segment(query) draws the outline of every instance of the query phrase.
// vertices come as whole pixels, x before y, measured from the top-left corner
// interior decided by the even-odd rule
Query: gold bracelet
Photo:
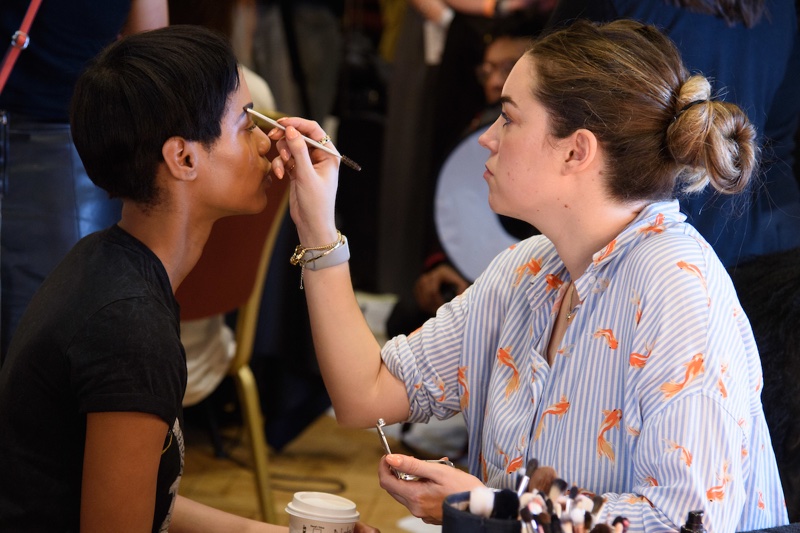
[[[290,259],[290,263],[294,266],[300,265],[302,266],[309,260],[304,260],[303,258],[306,253],[314,251],[322,251],[331,250],[341,245],[343,237],[340,231],[337,229],[337,237],[336,241],[330,244],[316,247],[304,247],[300,244],[297,245]]]
[[[292,265],[300,265],[301,269],[300,285],[300,289],[304,289],[304,273],[307,266],[311,270],[319,270],[340,264],[349,260],[350,256],[349,249],[346,237],[337,230],[337,241],[328,245],[310,248],[305,248],[300,245],[297,246],[294,253],[289,260]],[[310,252],[321,252],[315,255]]]

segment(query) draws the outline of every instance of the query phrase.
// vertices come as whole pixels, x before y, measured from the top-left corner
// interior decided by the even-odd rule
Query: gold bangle
[[[304,247],[300,244],[297,245],[294,252],[290,258],[290,262],[293,266],[297,266],[298,264],[303,265],[311,259],[304,259],[304,257],[308,252],[317,251],[324,251],[331,250],[341,245],[343,237],[340,231],[337,229],[337,238],[335,242],[326,245],[314,247]]]

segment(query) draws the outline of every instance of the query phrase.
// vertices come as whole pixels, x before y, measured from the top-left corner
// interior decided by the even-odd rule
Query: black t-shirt
[[[68,1],[43,1],[29,30],[30,46],[20,54],[0,98],[0,108],[32,118],[56,122],[67,122],[69,105],[75,83],[89,60],[118,37],[130,10],[131,0],[72,0]],[[0,49],[3,54],[13,33],[19,29],[30,0],[1,0],[0,5]]]
[[[155,414],[167,422],[170,428],[159,470],[153,531],[166,530],[182,470],[183,438],[181,431],[181,403],[186,384],[185,356],[179,334],[179,309],[164,267],[150,249],[116,226],[81,239],[49,277],[32,300],[13,338],[7,360],[0,371],[0,531],[78,531],[83,457],[87,412],[132,412]]]

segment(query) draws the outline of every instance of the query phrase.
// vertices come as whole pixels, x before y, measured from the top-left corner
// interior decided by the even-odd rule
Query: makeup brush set
[[[525,473],[520,480],[517,490],[505,489],[498,490],[485,487],[475,488],[471,492],[452,495],[445,500],[443,511],[443,533],[475,533],[479,532],[496,533],[624,533],[629,523],[625,517],[616,517],[611,525],[600,521],[606,498],[587,494],[557,477],[556,471],[550,466],[539,467],[537,460],[533,459],[527,463]]]

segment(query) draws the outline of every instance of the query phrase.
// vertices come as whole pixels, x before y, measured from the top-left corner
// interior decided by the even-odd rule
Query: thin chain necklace
[[[570,291],[569,306],[568,311],[566,317],[567,322],[570,322],[575,315],[577,311],[577,306],[573,305],[573,300],[575,292],[574,287],[574,283],[571,282],[570,287]],[[580,304],[580,301],[577,303]]]

